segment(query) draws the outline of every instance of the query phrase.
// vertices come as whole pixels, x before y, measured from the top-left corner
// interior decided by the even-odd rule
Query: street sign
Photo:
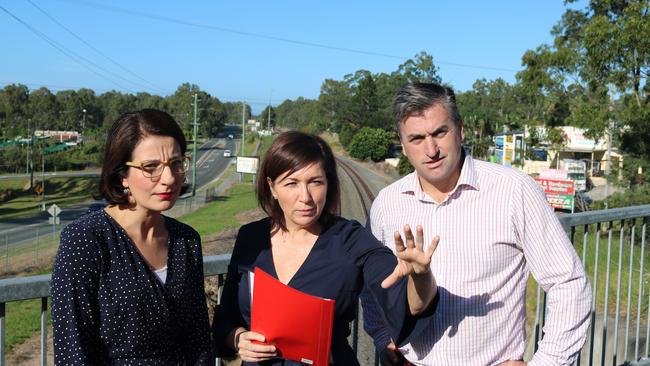
[[[51,216],[56,217],[61,213],[61,209],[55,204],[52,204],[48,210],[48,214],[49,212]]]
[[[61,212],[62,211],[56,204],[52,204],[48,210],[47,210],[51,217],[49,217],[48,222],[53,225],[52,228],[52,237],[55,238],[56,229],[56,225],[61,223],[60,222],[60,218],[58,216]]]
[[[37,194],[41,194],[43,191],[40,185],[37,184],[34,189],[34,190]]]

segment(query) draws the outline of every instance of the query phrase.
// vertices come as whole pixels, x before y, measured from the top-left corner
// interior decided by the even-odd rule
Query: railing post
[[[634,360],[637,361],[640,359],[639,352],[640,340],[641,322],[641,318],[643,295],[643,287],[645,252],[645,243],[646,229],[645,225],[642,225],[641,242],[641,248],[639,270],[639,277],[637,309],[636,339],[635,344],[635,356]]]
[[[0,366],[5,366],[5,350],[4,352],[6,340],[5,337],[5,303],[0,303]]]
[[[636,224],[635,219],[631,219],[630,224],[630,230],[631,234],[630,241],[629,267],[628,276],[627,303],[626,310],[626,319],[624,343],[624,356],[623,361],[629,361],[629,355],[628,351],[630,332],[631,313],[632,295],[633,274],[634,266],[634,244],[635,240]]]
[[[596,240],[595,249],[594,268],[592,286],[592,294],[591,317],[589,357],[589,365],[593,365],[594,359],[595,337],[597,297],[598,282],[599,260],[600,249],[601,229],[601,223],[596,223]],[[585,236],[583,244],[585,249],[587,245],[587,235],[589,231],[588,225],[585,225]],[[583,265],[587,265],[583,261]]]
[[[40,352],[41,357],[40,366],[47,366],[47,306],[48,302],[47,297],[42,297],[41,300],[41,345],[40,349],[41,353]]]

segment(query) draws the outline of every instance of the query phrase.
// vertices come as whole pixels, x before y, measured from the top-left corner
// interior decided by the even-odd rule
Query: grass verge
[[[182,216],[177,219],[182,222],[192,226],[202,237],[211,234],[219,232],[228,227],[237,227],[241,225],[235,217],[237,214],[257,207],[257,203],[252,183],[241,183],[234,186],[226,196],[220,198],[216,201],[205,206],[187,215]]]
[[[45,184],[46,192],[45,201],[48,206],[54,203],[58,205],[68,205],[81,202],[92,199],[92,194],[97,191],[98,178],[92,177],[72,177],[70,178],[58,177],[46,179]],[[28,186],[30,180],[24,179],[19,180],[0,181],[0,191],[7,189],[11,189],[12,198],[0,205],[0,221],[38,216],[41,212],[41,196],[37,195],[24,188]],[[40,180],[36,183],[40,184]]]
[[[6,304],[6,315],[5,319],[6,329],[6,349],[8,354],[17,345],[21,343],[35,333],[40,331],[41,299],[31,299],[29,300],[11,302]],[[51,324],[51,302],[48,302],[48,324]],[[47,274],[51,272],[50,268],[33,275]]]

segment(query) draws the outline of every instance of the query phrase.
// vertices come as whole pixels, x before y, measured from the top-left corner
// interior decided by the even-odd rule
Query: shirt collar
[[[453,190],[449,193],[448,198],[452,196],[463,187],[466,187],[470,189],[479,190],[479,182],[473,158],[468,153],[464,153],[465,157],[459,178],[457,183]],[[414,171],[400,181],[399,191],[403,194],[411,195],[422,201],[435,202],[431,197],[422,190],[416,171]]]

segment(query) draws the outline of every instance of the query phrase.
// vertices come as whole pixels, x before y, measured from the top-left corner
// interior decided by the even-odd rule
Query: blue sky
[[[158,1],[0,0],[0,39],[2,46],[0,61],[0,87],[12,83],[24,83],[32,90],[44,85],[51,90],[90,88],[99,93],[114,89],[125,92],[146,91],[153,94],[170,95],[182,82],[192,82],[223,101],[247,100],[256,114],[271,100],[273,105],[298,97],[317,98],[323,81],[327,78],[341,80],[345,75],[361,69],[390,73],[407,59],[422,51],[431,54],[439,67],[442,79],[460,91],[470,90],[473,82],[481,77],[490,80],[500,77],[514,83],[516,71],[521,69],[521,57],[525,51],[553,41],[550,32],[565,10],[564,1],[379,1],[221,1]],[[54,19],[119,65],[103,57],[49,18]],[[73,57],[67,56],[42,38],[48,39]],[[28,26],[39,33],[41,38],[29,30]],[[464,68],[453,64],[471,65]]]

